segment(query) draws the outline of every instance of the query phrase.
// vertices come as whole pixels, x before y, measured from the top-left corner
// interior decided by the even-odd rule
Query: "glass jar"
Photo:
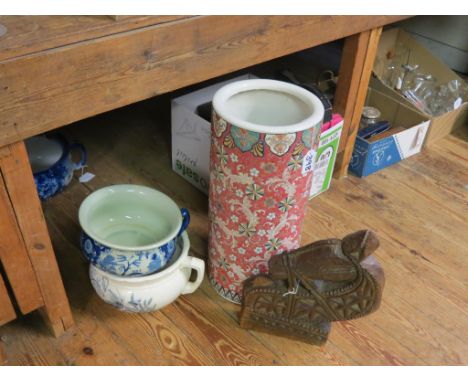
[[[368,126],[376,123],[380,120],[381,114],[381,113],[377,108],[370,106],[364,106],[362,113],[359,127],[360,129],[368,127]]]

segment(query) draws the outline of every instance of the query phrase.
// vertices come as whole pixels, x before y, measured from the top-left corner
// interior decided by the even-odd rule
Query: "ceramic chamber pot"
[[[108,273],[124,276],[146,275],[156,272],[166,265],[175,252],[177,239],[186,229],[190,220],[188,210],[179,208],[173,200],[163,193],[148,187],[136,185],[114,185],[99,189],[88,196],[82,203],[79,210],[79,221],[82,229],[81,244],[83,255],[96,267]]]
[[[86,163],[87,157],[85,148],[81,144],[77,143],[69,144],[63,136],[58,134],[52,137],[38,136],[27,139],[25,143],[35,182],[38,193],[41,200],[47,200],[63,190],[72,180],[74,171],[83,168]],[[71,154],[75,150],[79,151],[81,155],[80,161],[76,163],[72,161]]]
[[[136,277],[125,277],[113,275],[105,272],[91,264],[89,271],[91,282],[98,295],[106,302],[123,311],[140,313],[158,310],[171,303],[182,294],[193,293],[199,286],[203,279],[205,266],[203,261],[189,255],[190,241],[185,231],[176,242],[176,252],[168,265],[160,271],[151,275]],[[196,281],[189,281],[192,270],[197,272]]]

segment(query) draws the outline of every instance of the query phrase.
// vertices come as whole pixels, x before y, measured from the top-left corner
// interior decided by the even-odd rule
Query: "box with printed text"
[[[381,169],[389,166],[420,152],[427,133],[430,121],[428,117],[374,89],[369,88],[366,101],[366,105],[375,107],[380,110],[382,118],[390,123],[391,129],[379,136],[379,135],[367,140],[357,136],[349,168],[353,174],[363,177],[376,172]]]
[[[337,152],[339,146],[340,138],[343,126],[343,120],[341,116],[337,114],[335,114],[330,122],[331,127],[321,133],[318,147],[313,164],[313,175],[310,193],[310,199],[325,191],[329,188],[333,173]]]
[[[171,102],[172,157],[172,166],[174,171],[183,177],[196,187],[208,195],[209,183],[209,162],[211,125],[209,121],[201,117],[197,112],[198,107],[212,101],[214,95],[218,89],[230,82],[254,78],[258,78],[250,74],[247,74],[210,86],[174,99]]]

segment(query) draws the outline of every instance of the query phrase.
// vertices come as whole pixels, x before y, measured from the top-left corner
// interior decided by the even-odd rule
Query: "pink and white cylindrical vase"
[[[209,279],[219,294],[232,302],[242,303],[242,282],[254,274],[267,272],[268,261],[273,255],[298,248],[300,244],[300,236],[312,179],[312,162],[317,148],[324,111],[322,104],[315,95],[296,85],[272,80],[253,79],[231,83],[218,90],[213,99],[212,133],[211,138],[209,210],[210,220],[209,247]]]

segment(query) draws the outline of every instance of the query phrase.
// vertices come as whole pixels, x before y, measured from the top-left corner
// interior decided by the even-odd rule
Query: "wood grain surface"
[[[179,205],[190,208],[192,220],[189,230],[192,255],[206,259],[208,227],[207,197],[171,170],[170,153],[170,113],[168,96],[154,99],[68,126],[61,131],[70,138],[82,141],[89,151],[89,171],[97,175],[90,183],[81,184],[75,179],[63,193],[42,204],[77,327],[57,340],[50,336],[42,320],[34,313],[0,327],[5,360],[11,365],[336,365],[466,365],[468,361],[468,289],[466,240],[468,207],[468,129],[444,139],[422,153],[363,179],[352,177],[332,181],[331,189],[308,203],[308,215],[303,232],[303,244],[328,237],[341,237],[355,230],[369,228],[377,232],[382,246],[375,252],[387,275],[381,308],[376,313],[358,320],[334,324],[327,345],[317,347],[271,335],[240,329],[238,322],[239,307],[219,297],[206,279],[194,294],[183,296],[161,311],[143,314],[121,313],[99,299],[89,281],[87,265],[80,255],[77,212],[81,201],[95,189],[114,183],[134,183],[154,187],[170,195]]]
[[[96,38],[104,37],[117,33],[185,18],[188,16],[128,16],[124,18],[114,19],[109,16],[103,15],[99,16],[0,16],[0,24],[7,28],[7,33],[0,38],[0,60],[7,60],[34,53]]]
[[[2,161],[0,158],[0,261],[4,269],[15,296],[16,301],[22,313],[28,313],[42,306],[43,301],[40,289],[27,251],[16,218],[3,178],[1,168]]]
[[[149,26],[98,38],[94,38],[0,61],[0,146],[100,113],[260,63],[269,60],[402,19],[402,16],[199,16]]]
[[[9,146],[11,155],[3,158],[0,164],[3,180],[16,220],[26,250],[42,295],[44,313],[54,334],[57,336],[73,326],[73,320],[67,299],[42,211],[41,206],[25,146],[22,141]],[[20,280],[20,282],[34,285],[35,281],[33,276],[32,279]]]

